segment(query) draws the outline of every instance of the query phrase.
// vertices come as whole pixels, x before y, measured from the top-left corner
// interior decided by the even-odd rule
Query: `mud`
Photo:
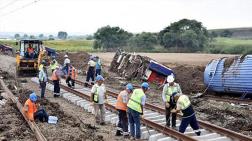
[[[217,102],[212,100],[208,100],[203,98],[199,99],[192,99],[192,103],[194,108],[197,112],[198,116],[201,120],[209,121],[209,122],[222,127],[247,135],[252,136],[252,125],[251,121],[252,117],[252,113],[251,109],[248,108],[250,107],[241,107],[237,105],[232,105],[226,102]]]
[[[66,53],[71,61],[71,64],[80,71],[81,74],[85,74],[86,70],[87,70],[88,64],[87,64],[91,55],[89,55],[89,54],[85,52],[71,53],[60,52],[58,56],[57,57],[58,62],[61,64],[65,63],[64,62],[64,56]]]

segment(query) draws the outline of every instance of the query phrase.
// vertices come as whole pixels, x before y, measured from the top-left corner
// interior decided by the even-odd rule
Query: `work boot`
[[[88,87],[88,83],[86,81],[84,84],[85,87]]]
[[[194,133],[198,136],[200,136],[201,132],[202,131],[198,131]]]
[[[123,135],[120,130],[117,130],[115,136],[122,136]]]

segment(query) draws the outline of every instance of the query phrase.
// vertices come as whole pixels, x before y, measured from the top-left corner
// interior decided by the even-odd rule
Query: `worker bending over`
[[[175,108],[176,104],[174,100],[174,99],[173,95],[176,94],[181,94],[182,92],[179,84],[178,84],[174,82],[175,79],[173,74],[172,74],[167,77],[167,82],[169,82],[165,84],[163,88],[162,97],[165,107],[166,115],[166,126],[169,127],[170,127],[170,115],[171,115],[172,123],[172,128],[175,128],[176,126],[176,113],[173,113],[171,114],[171,110]]]
[[[60,95],[60,84],[59,86],[61,73],[59,67],[60,66],[56,66],[56,68],[53,72],[51,78],[52,82],[53,80],[54,90],[54,97],[59,97]]]
[[[96,123],[100,124],[101,125],[105,125],[105,107],[104,103],[107,102],[107,99],[105,85],[103,84],[104,80],[104,78],[100,75],[99,74],[96,78],[96,84],[92,86],[91,93],[91,100],[93,103],[95,114]]]
[[[63,66],[67,65],[66,64],[71,62],[67,54],[65,55],[64,56],[65,60],[64,61],[64,65]]]
[[[146,82],[145,82],[141,84],[141,88],[139,89],[135,89],[132,94],[127,105],[128,109],[128,116],[130,125],[130,129],[131,139],[139,139],[141,138],[140,121],[140,115],[143,115],[143,106],[145,105],[146,97],[145,93],[146,93],[149,88],[149,84]]]
[[[189,124],[191,124],[190,125],[198,137],[199,135],[200,137],[201,131],[199,130],[199,126],[193,108],[189,99],[188,96],[187,96],[183,94],[176,94],[174,97],[177,102],[177,104],[176,108],[171,111],[173,113],[177,113],[181,111],[182,111],[183,115],[182,116],[182,120],[179,128],[179,132],[184,133]]]
[[[53,59],[51,63],[50,64],[50,68],[52,72],[55,70],[58,65],[58,63],[54,55],[52,58]]]
[[[44,109],[42,108],[38,110],[39,106],[39,103],[36,103],[37,99],[37,97],[35,93],[33,92],[34,93],[30,94],[29,99],[27,99],[24,105],[23,110],[24,113],[26,117],[27,118],[31,121],[33,121],[37,119],[38,119],[43,122],[47,122],[48,120],[48,115]]]
[[[117,129],[116,136],[120,136],[122,135],[127,136],[129,135],[128,130],[128,124],[127,111],[126,113],[127,109],[127,105],[129,97],[129,94],[131,94],[133,90],[133,85],[129,83],[129,84],[126,85],[126,89],[120,92],[120,93],[117,98],[116,106],[115,106],[118,111],[119,121],[117,127]]]
[[[73,88],[75,87],[75,81],[77,77],[77,70],[70,64],[67,65],[68,69],[67,68],[68,72],[67,70],[66,82],[68,86],[68,87]]]

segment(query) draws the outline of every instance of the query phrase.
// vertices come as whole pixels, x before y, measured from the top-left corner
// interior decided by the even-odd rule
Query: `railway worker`
[[[40,65],[39,66],[39,72],[42,68],[43,69],[44,66],[46,66],[46,61],[44,60],[42,60]]]
[[[53,56],[52,59],[53,59],[51,63],[50,64],[50,68],[52,72],[55,70],[58,65],[58,63],[56,59],[55,60],[55,56]]]
[[[96,62],[93,60],[95,60],[94,56],[91,56],[89,61],[88,64],[88,68],[86,80],[85,85],[87,88],[90,78],[92,80],[91,82],[92,86],[94,84],[94,80],[95,70]]]
[[[118,109],[119,116],[118,114],[119,118],[119,123],[118,121],[116,136],[120,136],[122,135],[127,136],[129,135],[128,130],[128,124],[127,111],[126,113],[127,109],[127,106],[129,94],[131,94],[133,91],[133,85],[130,83],[129,83],[126,85],[126,89],[120,92],[117,98],[116,107],[117,111]]]
[[[131,139],[139,139],[141,138],[140,123],[140,115],[143,115],[143,106],[145,105],[146,97],[145,93],[147,92],[149,88],[149,84],[147,82],[143,82],[141,85],[141,88],[137,89],[134,90],[131,96],[127,105],[128,109],[128,116],[130,125],[130,129]]]
[[[190,125],[198,137],[199,135],[200,137],[201,131],[200,132],[199,127],[198,122],[196,118],[195,113],[192,106],[188,96],[187,96],[183,94],[176,94],[174,97],[174,98],[177,103],[177,104],[176,108],[171,111],[173,113],[177,113],[181,111],[182,111],[183,114],[181,123],[179,128],[179,132],[184,133],[188,125],[190,124]]]
[[[45,65],[43,65],[41,70],[39,72],[39,80],[41,91],[41,98],[44,98],[45,90],[46,89],[46,85],[48,78],[47,70]]]
[[[101,69],[102,65],[101,67],[101,61],[99,57],[97,55],[96,58],[96,65],[95,76],[100,75],[101,75]]]
[[[59,86],[60,80],[60,79],[61,74],[60,76],[61,73],[58,65],[52,74],[51,79],[53,81],[54,87],[54,97],[59,97],[60,95],[60,84]]]
[[[48,115],[44,109],[42,108],[41,107],[38,111],[39,105],[39,103],[37,101],[37,97],[35,93],[33,92],[34,93],[30,94],[29,99],[27,99],[24,105],[23,109],[22,109],[25,115],[30,121],[34,121],[34,120],[38,119],[43,122],[45,121],[46,123],[48,120]]]
[[[33,49],[32,44],[29,44],[29,45],[27,49],[28,57],[29,58],[33,59],[35,54],[34,53],[34,47]]]
[[[171,115],[172,123],[172,128],[175,128],[176,126],[176,113],[173,113],[171,114],[171,111],[174,107],[175,109],[176,104],[174,100],[174,99],[173,95],[178,94],[176,93],[181,94],[182,92],[179,84],[175,83],[174,81],[175,79],[173,74],[172,76],[172,74],[167,77],[167,82],[169,82],[165,84],[163,88],[162,97],[165,107],[166,115],[166,126],[169,127],[170,127],[170,115]]]
[[[71,62],[67,54],[65,55],[64,56],[65,59],[64,60],[64,67],[66,64]]]
[[[75,84],[75,81],[77,77],[77,70],[70,64],[68,64],[68,71],[66,79],[66,84],[67,82],[68,87],[73,88],[74,88]],[[70,83],[71,81],[71,85]]]
[[[93,103],[95,114],[96,123],[100,124],[101,125],[105,125],[105,107],[104,103],[107,102],[106,89],[104,83],[103,85],[104,79],[101,75],[98,75],[96,78],[96,84],[92,86],[91,93],[91,100]]]

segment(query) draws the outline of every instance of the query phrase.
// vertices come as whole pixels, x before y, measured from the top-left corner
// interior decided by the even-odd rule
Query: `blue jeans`
[[[101,75],[101,69],[96,69],[95,74],[95,76],[100,75]]]
[[[190,125],[197,135],[200,135],[200,131],[198,131],[199,129],[199,127],[195,114],[189,117],[183,118],[182,119],[179,129],[179,132],[184,133],[189,124],[190,124]]]
[[[132,108],[128,108],[128,115],[130,126],[130,132],[131,136],[137,138],[135,139],[140,139],[141,137],[140,122],[140,113],[136,111],[131,109]]]

